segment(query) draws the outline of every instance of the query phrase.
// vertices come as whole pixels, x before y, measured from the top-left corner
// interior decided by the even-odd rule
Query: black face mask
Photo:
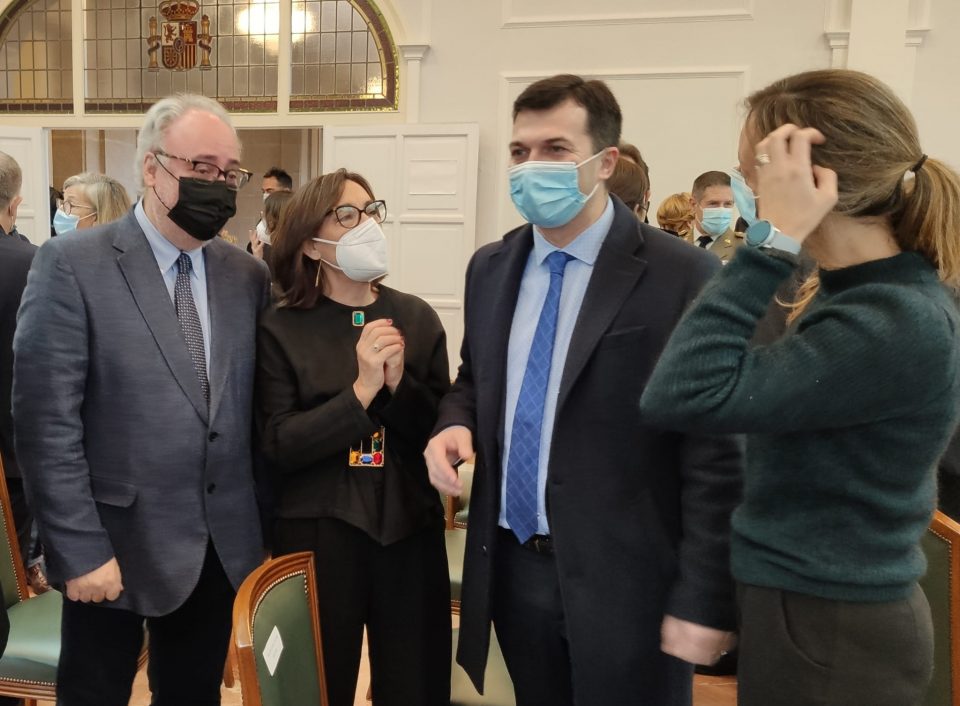
[[[173,207],[168,209],[168,216],[173,223],[198,240],[207,241],[215,237],[236,212],[236,190],[229,189],[224,181],[207,181],[202,179],[187,177],[179,177],[179,200]]]

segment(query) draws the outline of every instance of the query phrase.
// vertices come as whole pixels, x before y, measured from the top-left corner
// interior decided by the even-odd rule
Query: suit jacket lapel
[[[637,218],[627,208],[615,202],[616,211],[614,221],[598,255],[576,322],[567,355],[558,396],[557,411],[561,409],[573,385],[581,373],[599,341],[636,285],[646,267],[647,262],[638,256],[642,241]]]
[[[533,244],[532,226],[526,225],[506,236],[500,249],[491,255],[483,289],[493,295],[490,330],[481,333],[488,337],[488,344],[493,363],[489,369],[493,372],[489,389],[498,391],[499,398],[497,402],[498,418],[496,422],[498,450],[503,448],[504,429],[503,429],[509,337],[523,273]]]
[[[134,214],[131,210],[122,222],[117,225],[118,234],[113,243],[115,249],[120,251],[117,262],[135,301],[174,377],[202,419],[206,422],[208,418],[208,411],[198,379],[171,300],[153,252]]]
[[[229,268],[225,262],[223,247],[232,247],[216,239],[204,248],[208,306],[210,314],[211,337],[210,416],[214,420],[222,398],[228,375],[231,344],[230,335],[232,329],[228,315],[232,299],[231,294],[233,281]]]

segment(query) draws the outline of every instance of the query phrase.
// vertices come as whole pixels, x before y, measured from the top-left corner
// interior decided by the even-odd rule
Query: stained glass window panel
[[[279,0],[85,0],[84,42],[87,46],[85,72],[86,112],[93,113],[142,112],[158,99],[174,92],[186,91],[202,93],[218,100],[230,111],[276,112],[277,63],[275,58],[279,42]]]
[[[293,3],[291,111],[344,111],[395,110],[398,104],[396,51],[384,18],[370,0],[311,0]]]
[[[73,113],[71,55],[71,9],[69,0],[15,0],[0,17],[0,42],[4,42],[0,55],[0,113]]]

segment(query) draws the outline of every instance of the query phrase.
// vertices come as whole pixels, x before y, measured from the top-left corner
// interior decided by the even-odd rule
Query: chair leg
[[[233,688],[235,684],[234,668],[235,660],[234,650],[231,643],[231,646],[228,650],[223,675],[223,683],[226,688]]]

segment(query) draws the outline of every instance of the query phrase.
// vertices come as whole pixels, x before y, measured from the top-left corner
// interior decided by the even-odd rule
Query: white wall
[[[920,130],[923,149],[929,154],[947,162],[955,169],[960,169],[960,139],[957,126],[960,121],[960,3],[956,0],[930,0],[929,24],[930,28],[922,46],[918,49],[911,105]]]
[[[956,119],[960,114],[960,3],[955,0],[909,0],[903,44],[895,47],[874,37],[871,24],[852,11],[853,0],[641,0],[393,0],[393,12],[403,17],[406,40],[430,44],[421,69],[419,111],[420,122],[477,122],[480,127],[480,163],[477,245],[492,241],[519,221],[509,201],[505,175],[512,100],[534,79],[560,72],[580,73],[608,80],[624,111],[624,139],[638,145],[651,167],[654,208],[666,195],[689,188],[695,176],[708,169],[726,169],[734,164],[744,96],[778,78],[801,70],[847,65],[847,49],[853,40],[856,61],[889,67],[888,55],[895,50],[908,66],[905,99],[912,99],[926,150],[960,165],[960,140],[956,140]],[[894,15],[905,0],[871,0],[871,4]]]

